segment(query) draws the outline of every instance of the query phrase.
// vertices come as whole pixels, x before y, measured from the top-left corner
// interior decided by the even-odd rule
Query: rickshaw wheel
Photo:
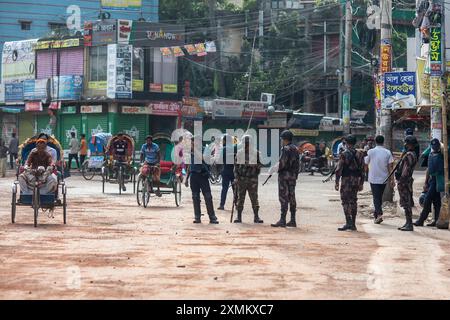
[[[105,193],[105,178],[106,180],[105,175],[107,174],[105,166],[104,168],[103,166],[101,170],[102,176],[102,193]]]
[[[143,189],[142,192],[142,200],[144,208],[147,208],[150,200],[150,191],[152,188],[152,178],[150,177],[143,177],[142,182]]]
[[[181,203],[181,192],[182,188],[181,183],[179,179],[176,179],[173,192],[174,192],[175,198],[175,202],[177,207],[179,207]]]
[[[123,194],[122,193],[122,186],[124,183],[123,169],[121,165],[119,168],[117,180],[119,187],[119,195]]]
[[[33,199],[32,204],[33,202],[34,216],[34,227],[37,227],[37,222],[39,210],[40,204],[39,205],[40,197],[39,188],[35,186],[33,190]]]
[[[67,192],[66,189],[65,184],[62,188],[64,189],[62,190],[63,196],[63,223],[66,224],[67,209],[66,192]]]
[[[82,164],[82,173],[83,177],[87,180],[92,180],[95,175],[95,169],[89,169],[89,163],[90,162],[86,161]]]
[[[136,196],[136,198],[138,206],[141,206],[141,195],[142,189],[139,188],[142,187],[141,175],[139,175],[137,183]]]
[[[16,211],[17,191],[16,186],[12,187],[14,188],[12,195],[11,212],[11,220],[14,225],[15,221]]]

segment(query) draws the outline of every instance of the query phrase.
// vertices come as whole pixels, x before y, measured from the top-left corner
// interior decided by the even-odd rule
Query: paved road
[[[260,188],[261,214],[266,223],[262,225],[253,225],[251,210],[247,202],[243,225],[229,224],[230,210],[217,212],[220,225],[192,225],[193,213],[189,190],[183,188],[183,206],[177,209],[172,195],[152,199],[150,207],[145,209],[137,206],[134,195],[130,191],[119,197],[116,185],[108,185],[105,196],[101,192],[101,182],[97,179],[87,182],[78,176],[67,179],[69,195],[68,224],[64,227],[60,211],[56,211],[54,219],[42,214],[38,228],[33,228],[31,208],[20,208],[14,226],[10,222],[10,185],[13,178],[10,172],[9,177],[0,180],[0,297],[18,299],[104,298],[241,299],[327,299],[448,298],[450,294],[449,246],[450,232],[422,227],[413,233],[403,233],[395,229],[403,223],[400,209],[380,226],[375,225],[365,215],[358,219],[358,232],[339,232],[335,229],[344,221],[338,195],[331,183],[323,184],[320,177],[300,176],[297,188],[298,209],[300,227],[296,229],[275,229],[268,225],[278,219],[279,210],[276,179],[272,179],[266,186]],[[219,186],[213,186],[216,207],[220,190]],[[370,197],[362,196],[361,205],[370,205]],[[418,173],[416,183],[423,181],[423,175]],[[232,201],[229,197],[226,208],[230,209]],[[260,183],[268,176],[263,173]]]

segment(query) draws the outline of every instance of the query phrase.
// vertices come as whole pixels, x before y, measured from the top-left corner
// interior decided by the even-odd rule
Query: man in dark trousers
[[[397,229],[403,231],[413,231],[412,212],[412,195],[413,191],[412,186],[413,182],[413,178],[412,178],[415,166],[417,162],[417,158],[415,150],[418,143],[416,138],[411,135],[405,137],[404,143],[406,152],[403,156],[400,163],[397,168],[395,173],[395,177],[397,181],[397,185],[400,201],[400,206],[404,209],[406,221],[405,225]]]
[[[222,176],[222,185],[220,205],[218,210],[224,210],[227,195],[230,184],[233,188],[233,183],[235,178],[234,175],[234,162],[236,151],[235,153],[235,148],[233,144],[233,137],[227,134],[223,135],[222,145],[221,158],[223,166],[221,174]]]
[[[347,230],[356,231],[357,201],[357,193],[363,190],[364,178],[365,178],[364,171],[364,156],[362,152],[355,149],[356,139],[353,135],[348,135],[346,138],[346,143],[347,147],[345,151],[341,153],[335,172],[336,177],[335,190],[340,191],[340,195],[346,221],[345,225],[337,229],[340,231],[345,231]]]
[[[191,163],[188,167],[186,182],[185,183],[186,187],[189,187],[189,178],[191,187],[195,218],[194,223],[201,223],[201,203],[200,192],[202,192],[206,206],[208,215],[210,220],[210,224],[217,224],[219,223],[215,214],[214,209],[213,200],[210,187],[209,178],[209,168],[203,160],[201,142],[197,148],[194,143],[195,139],[194,136],[191,140]]]
[[[413,224],[416,226],[423,226],[426,219],[431,211],[431,206],[434,205],[434,220],[426,226],[435,227],[438,220],[441,207],[441,197],[440,192],[444,192],[445,185],[444,176],[444,158],[441,149],[441,142],[437,139],[431,139],[431,152],[428,157],[428,168],[426,174],[426,180],[424,186],[424,192],[426,192],[423,209],[418,220]]]
[[[286,130],[281,133],[280,137],[282,141],[282,147],[278,170],[278,187],[279,199],[281,206],[281,213],[280,220],[276,223],[270,225],[273,227],[296,227],[296,204],[295,189],[300,167],[299,156],[297,147],[292,143],[293,135],[291,131]],[[286,219],[288,208],[290,206],[291,219],[290,222],[286,223]]]
[[[9,150],[10,168],[13,169],[14,169],[14,164],[18,156],[18,151],[19,143],[17,137],[16,139],[16,134],[14,131],[12,134],[12,137],[9,143]]]

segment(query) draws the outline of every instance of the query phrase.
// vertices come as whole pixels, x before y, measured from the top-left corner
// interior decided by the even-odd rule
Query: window
[[[31,28],[31,21],[29,21],[19,20],[19,22],[21,26],[21,30],[30,30]]]
[[[159,48],[153,48],[151,52],[152,54],[151,60],[152,62],[152,74],[151,83],[160,84],[166,84],[177,85],[177,58],[171,55],[169,56],[163,56],[161,53]]]
[[[107,46],[100,46],[96,47],[90,47],[90,57],[89,61],[90,71],[90,81],[107,81]]]
[[[58,23],[50,22],[48,23],[50,30],[53,32],[51,33],[60,34],[65,33],[68,31],[67,27],[65,23]]]
[[[133,80],[143,80],[144,78],[144,50],[141,48],[133,48],[134,55],[133,56]]]

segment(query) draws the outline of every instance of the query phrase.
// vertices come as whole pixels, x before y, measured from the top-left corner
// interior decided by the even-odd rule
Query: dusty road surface
[[[220,225],[208,225],[206,215],[202,225],[192,225],[193,214],[190,190],[183,187],[182,206],[177,209],[172,195],[151,199],[150,208],[138,207],[134,195],[129,191],[119,197],[116,185],[107,185],[106,195],[101,193],[101,184],[98,178],[88,182],[78,175],[67,180],[69,197],[68,224],[63,226],[61,210],[57,210],[53,219],[42,213],[38,228],[33,228],[32,208],[20,207],[15,224],[10,223],[10,187],[13,177],[10,171],[8,177],[0,180],[0,298],[5,299],[156,299],[343,299],[450,298],[450,231],[418,227],[414,233],[402,233],[396,228],[403,224],[401,209],[387,211],[387,220],[381,225],[374,225],[370,219],[370,197],[367,184],[360,200],[362,214],[358,221],[358,232],[338,232],[337,228],[344,220],[337,192],[333,188],[333,183],[323,184],[322,177],[301,175],[297,187],[299,229],[272,229],[269,224],[277,221],[279,212],[276,177],[262,188],[261,183],[268,175],[264,174],[260,177],[260,200],[263,225],[254,225],[250,208],[247,199],[243,225],[229,224],[230,210],[218,212]],[[423,180],[423,173],[416,174],[416,191]],[[213,190],[216,208],[220,187],[214,185]],[[231,196],[225,207],[231,209]]]

